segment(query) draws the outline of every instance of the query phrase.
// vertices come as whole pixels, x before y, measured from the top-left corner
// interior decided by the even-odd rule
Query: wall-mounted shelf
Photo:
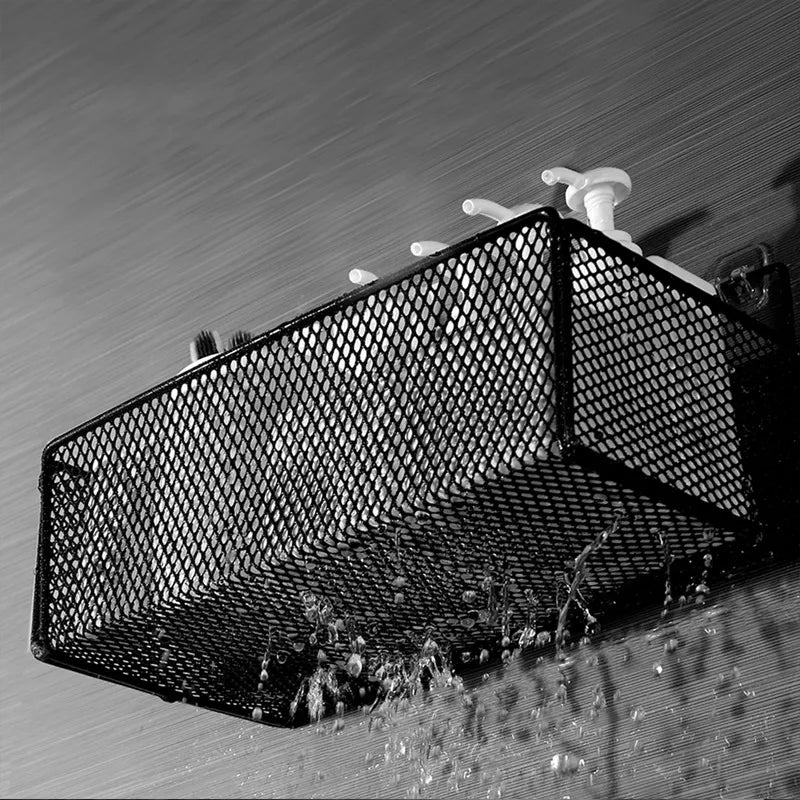
[[[264,722],[285,726],[305,719],[289,712],[299,681],[317,666],[319,650],[347,679],[348,639],[362,636],[365,664],[382,652],[415,654],[429,633],[450,649],[455,665],[485,646],[496,651],[502,632],[520,629],[532,615],[545,627],[557,576],[622,508],[627,516],[621,528],[593,559],[582,591],[596,614],[622,607],[627,592],[663,592],[664,539],[686,571],[711,540],[719,556],[751,551],[764,536],[764,508],[775,508],[760,466],[796,456],[795,379],[798,357],[791,342],[597,232],[544,208],[504,223],[392,276],[369,285],[158,386],[50,443],[43,454],[41,527],[31,646],[38,659],[161,695],[248,718],[257,707]],[[301,594],[329,600],[342,647],[311,637],[316,627]],[[350,686],[371,690],[368,667]],[[260,679],[266,650],[269,678]]]

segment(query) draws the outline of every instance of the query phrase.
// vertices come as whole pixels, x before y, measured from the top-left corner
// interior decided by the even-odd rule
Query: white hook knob
[[[511,210],[495,202],[482,198],[471,198],[465,200],[462,204],[462,209],[464,213],[471,216],[480,215],[488,217],[498,223],[501,223],[513,218],[514,214]]]
[[[567,168],[560,167],[544,170],[541,175],[541,178],[544,183],[550,186],[560,183],[578,189],[585,187],[588,182],[587,177],[583,174]]]
[[[413,242],[410,247],[411,253],[416,257],[424,257],[432,255],[446,249],[450,246],[441,242],[430,240],[424,240],[422,241]]]
[[[482,198],[472,198],[465,200],[462,204],[462,210],[467,214],[471,216],[478,215],[486,216],[499,224],[510,220],[522,215],[543,207],[541,204],[524,203],[508,208],[493,201]]]
[[[352,269],[348,276],[350,281],[354,284],[364,286],[378,280],[378,276],[368,271],[359,269]]]

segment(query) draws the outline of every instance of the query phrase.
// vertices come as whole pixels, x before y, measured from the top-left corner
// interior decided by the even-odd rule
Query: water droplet
[[[305,643],[301,641],[300,641],[293,643],[292,648],[297,652],[301,652],[303,651],[305,647]]]
[[[659,676],[661,675],[663,671],[663,667],[660,663],[656,662],[653,666],[652,670],[654,675]]]
[[[477,594],[474,590],[467,590],[463,592],[462,597],[463,602],[469,605],[473,604],[476,600]]]
[[[403,592],[397,592],[394,596],[394,600],[395,604],[400,605],[404,604],[405,600],[405,596]]]
[[[253,708],[251,716],[254,721],[260,721],[262,718],[262,709],[257,706]]]
[[[266,683],[269,679],[269,675],[266,669],[263,669],[260,674],[260,680],[262,683]]]
[[[361,657],[358,653],[353,653],[348,660],[346,667],[347,672],[354,678],[358,678],[362,672],[363,666],[363,662]]]
[[[552,757],[550,764],[552,772],[558,775],[574,775],[584,765],[585,761],[571,754],[557,754]]]
[[[677,639],[671,637],[664,645],[664,651],[668,653],[672,653],[677,649],[679,644]]]
[[[407,579],[403,576],[396,576],[392,582],[392,586],[398,589],[404,587],[407,583]]]
[[[470,617],[463,617],[460,621],[460,625],[466,629],[471,629],[475,624],[475,620]]]
[[[480,663],[484,663],[489,660],[490,655],[488,650],[484,648],[484,649],[481,650],[479,658]]]
[[[644,720],[647,713],[645,709],[641,706],[638,706],[631,710],[630,716],[633,721],[638,723]]]

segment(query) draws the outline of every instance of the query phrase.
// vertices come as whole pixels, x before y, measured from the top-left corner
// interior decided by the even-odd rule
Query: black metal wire
[[[46,661],[161,695],[248,718],[257,706],[265,723],[288,726],[305,720],[289,710],[300,681],[325,657],[344,677],[355,634],[362,636],[365,662],[381,653],[413,654],[428,633],[449,646],[456,666],[484,647],[497,651],[503,631],[523,627],[531,595],[541,599],[538,623],[545,625],[556,581],[569,562],[624,508],[626,524],[592,560],[582,590],[596,616],[621,608],[625,587],[663,587],[662,534],[676,559],[687,563],[709,543],[709,524],[718,527],[714,544],[744,550],[758,539],[759,500],[751,476],[775,442],[774,419],[787,426],[791,381],[763,386],[751,365],[770,362],[770,373],[795,374],[797,353],[771,332],[581,225],[545,209],[511,221],[278,328],[156,387],[48,444],[42,459],[42,512],[32,637],[34,654]],[[329,604],[334,629],[319,635],[302,596]],[[489,613],[498,586],[505,587],[502,614]],[[367,669],[352,686],[370,687]],[[745,392],[750,414],[738,413]],[[757,434],[748,426],[759,407]]]

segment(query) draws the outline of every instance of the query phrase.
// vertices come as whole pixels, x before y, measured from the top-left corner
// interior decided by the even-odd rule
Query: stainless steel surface
[[[800,10],[792,0],[747,4],[666,0],[568,5],[541,2],[469,3],[441,2],[125,2],[6,0],[0,6],[0,298],[2,402],[0,409],[0,581],[3,606],[0,657],[0,794],[15,796],[202,796],[280,792],[285,760],[310,734],[273,731],[181,707],[39,664],[28,653],[28,625],[38,520],[38,459],[44,442],[180,369],[188,357],[188,339],[201,327],[259,330],[348,288],[347,272],[356,267],[383,274],[409,262],[408,244],[417,239],[458,240],[481,225],[459,211],[464,197],[488,196],[504,203],[552,202],[557,195],[538,180],[541,169],[560,163],[584,169],[600,165],[621,166],[633,176],[633,195],[619,210],[616,223],[644,247],[706,277],[718,257],[752,241],[769,241],[781,261],[800,261]]]

